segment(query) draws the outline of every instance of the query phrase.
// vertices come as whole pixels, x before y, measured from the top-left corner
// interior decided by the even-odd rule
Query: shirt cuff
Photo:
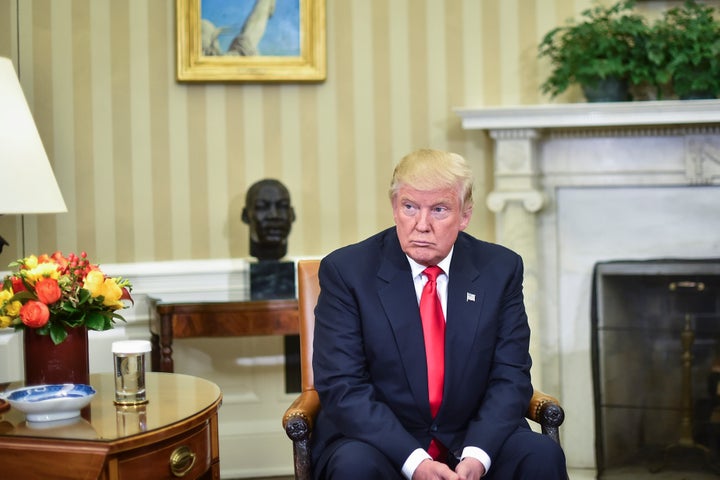
[[[478,460],[484,465],[485,469],[485,477],[490,469],[491,464],[491,460],[487,453],[480,448],[471,446],[467,446],[462,450],[461,460],[467,457],[473,458]]]
[[[421,462],[427,459],[433,460],[432,458],[423,448],[419,448],[414,450],[404,463],[401,471],[403,475],[406,479],[411,480],[414,473],[417,468]]]

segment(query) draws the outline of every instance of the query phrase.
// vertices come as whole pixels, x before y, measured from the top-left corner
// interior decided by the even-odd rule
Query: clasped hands
[[[449,466],[444,463],[428,459],[420,463],[412,476],[412,480],[479,480],[485,472],[485,468],[481,462],[473,458],[464,458],[457,466],[454,472]]]

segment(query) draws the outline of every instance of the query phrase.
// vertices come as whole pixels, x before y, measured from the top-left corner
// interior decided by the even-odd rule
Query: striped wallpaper
[[[175,81],[175,9],[173,0],[0,0],[0,55],[11,57],[19,69],[22,83],[69,210],[66,214],[24,217],[25,252],[87,251],[93,260],[104,263],[248,257],[248,227],[239,220],[247,186],[264,177],[278,178],[289,187],[296,213],[288,254],[293,257],[322,255],[345,244],[355,242],[393,223],[386,191],[394,163],[406,153],[421,146],[459,151],[472,162],[477,179],[476,210],[468,232],[493,240],[494,220],[483,204],[492,186],[492,155],[490,142],[479,132],[464,132],[452,107],[547,103],[537,89],[548,69],[535,59],[536,44],[545,32],[591,5],[588,0],[327,0],[327,81],[317,84],[181,84]],[[0,268],[24,253],[20,216],[0,216],[0,233],[13,244],[0,255]],[[32,192],[32,179],[6,179],[1,182],[24,181]],[[573,92],[558,101],[573,101]]]

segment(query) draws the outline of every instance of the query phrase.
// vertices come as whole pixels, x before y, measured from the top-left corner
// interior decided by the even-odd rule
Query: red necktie
[[[442,401],[444,382],[444,358],[445,322],[441,303],[437,293],[437,276],[444,272],[438,266],[429,266],[423,272],[428,279],[423,289],[420,301],[420,313],[422,321],[428,373],[428,381],[429,401],[433,417],[436,415]],[[428,452],[435,460],[440,456],[442,447],[433,439]]]

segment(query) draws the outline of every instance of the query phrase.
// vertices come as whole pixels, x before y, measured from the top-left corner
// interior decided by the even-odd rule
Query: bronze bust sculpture
[[[273,179],[263,179],[251,185],[246,194],[246,204],[242,211],[241,220],[250,226],[250,255],[261,261],[272,260],[279,260],[287,254],[287,238],[290,232],[292,223],[295,219],[295,213],[291,204],[289,191],[280,181]]]

